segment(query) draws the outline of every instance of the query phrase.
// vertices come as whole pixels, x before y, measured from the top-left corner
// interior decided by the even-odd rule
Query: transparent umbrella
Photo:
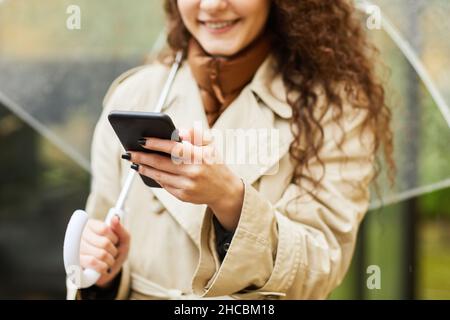
[[[74,10],[69,1],[31,0],[0,0],[0,102],[10,109],[57,146],[85,169],[89,171],[89,148],[93,129],[101,110],[101,101],[111,81],[124,70],[142,63],[147,54],[158,50],[164,42],[162,5],[160,1],[135,0],[131,7],[127,1],[119,0],[104,1],[96,0],[79,0]],[[373,197],[372,209],[382,204],[393,203],[442,188],[450,186],[450,161],[447,160],[450,152],[450,80],[448,72],[450,65],[450,41],[445,38],[450,32],[450,3],[446,0],[373,0],[375,1],[355,1],[363,16],[362,23],[366,23],[368,18],[377,20],[377,13],[381,14],[380,29],[373,28],[373,20],[368,33],[380,50],[381,60],[390,72],[385,74],[388,103],[393,109],[396,150],[395,156],[399,170],[395,190],[389,189],[386,177],[382,174],[379,178],[381,198]],[[68,22],[79,8],[79,28],[71,28]]]

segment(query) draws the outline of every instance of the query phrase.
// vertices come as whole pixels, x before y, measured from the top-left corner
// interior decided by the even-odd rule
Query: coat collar
[[[237,164],[243,162],[235,161],[241,156],[243,152],[236,152],[236,146],[232,143],[233,139],[227,140],[221,150],[226,150],[226,157],[232,161],[225,161],[232,171],[244,180],[247,184],[251,184],[271,169],[270,172],[276,172],[276,167],[281,157],[287,153],[292,136],[288,119],[292,116],[291,107],[286,103],[284,86],[280,77],[273,75],[273,60],[270,55],[258,70],[250,84],[245,87],[237,99],[230,104],[216,121],[211,129],[218,132],[223,132],[228,129],[244,130],[253,128],[252,132],[267,132],[267,138],[265,139],[258,135],[257,143],[245,149],[245,157],[240,159],[265,159],[252,164]],[[198,88],[187,63],[185,63],[180,69],[174,82],[168,102],[162,111],[171,117],[176,127],[191,127],[199,124],[204,128],[208,128],[207,118],[203,108]],[[206,205],[197,205],[181,201],[163,189],[151,188],[154,194],[175,218],[186,230],[196,244],[199,244],[199,230]]]
[[[273,55],[269,55],[256,73],[254,78],[249,85],[250,88],[265,104],[269,108],[280,117],[284,119],[290,119],[292,116],[292,109],[288,104],[286,100],[286,90],[280,74],[276,73],[276,62]]]
[[[290,119],[292,116],[292,109],[288,104],[286,100],[286,90],[281,75],[275,72],[276,62],[273,55],[269,54],[268,56],[258,69],[253,79],[247,86],[254,94],[256,98],[262,100],[267,107],[278,116],[284,119]],[[184,62],[179,71],[167,103],[162,110],[164,112],[172,107],[176,100],[185,98],[187,86],[191,91],[189,92],[195,94],[198,90],[193,76],[187,62]],[[201,106],[201,99],[199,99],[199,106]],[[194,110],[203,113],[203,110]],[[204,118],[206,119],[206,114]]]

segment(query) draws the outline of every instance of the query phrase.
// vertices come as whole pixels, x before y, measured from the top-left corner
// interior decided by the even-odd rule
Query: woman
[[[146,137],[139,142],[146,148],[172,154],[175,149],[182,160],[198,156],[201,161],[176,161],[160,155],[131,152],[121,155],[121,147],[107,120],[107,114],[114,109],[152,111],[169,70],[168,63],[155,63],[131,70],[114,82],[105,99],[105,107],[95,131],[92,152],[92,189],[87,204],[87,211],[92,217],[84,231],[80,253],[82,267],[98,270],[102,275],[95,287],[78,291],[78,298],[174,298],[187,297],[282,298],[286,299],[325,298],[344,278],[353,254],[358,227],[368,207],[369,199],[368,185],[376,175],[373,158],[382,144],[387,161],[393,169],[390,113],[384,102],[384,93],[375,76],[361,24],[353,15],[353,6],[347,1],[299,0],[165,0],[169,23],[168,42],[173,53],[182,49],[186,58],[176,77],[164,111],[180,130],[183,143]],[[276,133],[278,139],[267,163],[241,163],[219,160],[235,156],[259,154],[258,148],[266,148],[268,136],[246,151],[229,144],[224,152],[220,152],[215,139],[206,133],[208,127],[220,133],[230,130],[263,130]],[[109,228],[102,222],[109,208],[114,204],[131,163],[134,169],[158,182],[164,188],[151,190],[136,178],[127,203],[128,216],[125,222],[114,218]],[[204,129],[192,128],[199,122]],[[74,297],[75,291],[69,289],[69,296]]]

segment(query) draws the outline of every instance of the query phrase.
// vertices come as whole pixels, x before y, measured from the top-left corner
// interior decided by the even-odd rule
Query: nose
[[[227,8],[228,4],[228,0],[201,0],[200,3],[200,9],[205,11],[209,13],[215,12],[217,11],[221,11]]]

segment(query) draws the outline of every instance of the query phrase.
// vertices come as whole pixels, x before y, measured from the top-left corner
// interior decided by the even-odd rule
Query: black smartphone
[[[144,148],[139,144],[138,140],[144,137],[156,137],[156,138],[172,140],[180,142],[181,140],[178,135],[178,132],[171,119],[167,114],[155,112],[121,111],[111,111],[108,116],[109,121],[125,150],[130,151],[137,151],[149,153],[157,153],[169,157],[171,155],[163,152],[153,151]],[[160,188],[161,186],[154,180],[144,175],[140,175],[143,181],[147,186]]]

